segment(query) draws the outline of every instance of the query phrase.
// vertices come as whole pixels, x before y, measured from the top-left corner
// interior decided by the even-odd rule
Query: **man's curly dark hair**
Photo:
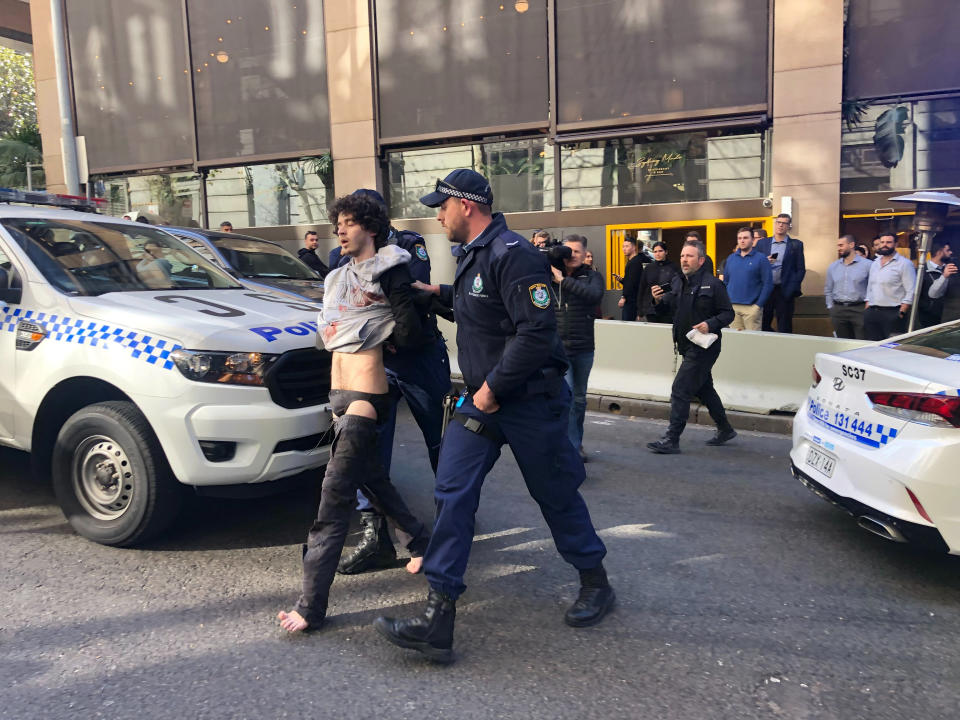
[[[390,229],[390,222],[383,205],[368,196],[351,194],[340,198],[336,200],[329,213],[330,222],[336,227],[340,215],[348,215],[365,230],[375,235],[375,246],[378,250],[386,245]]]

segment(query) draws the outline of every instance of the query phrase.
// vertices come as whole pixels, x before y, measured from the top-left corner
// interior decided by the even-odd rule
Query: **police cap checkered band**
[[[434,191],[421,198],[421,202],[429,207],[438,207],[447,199],[451,197],[465,199],[482,204],[493,205],[493,194],[489,183],[485,177],[471,169],[459,169],[451,172],[442,180],[438,180]]]
[[[487,204],[488,199],[484,196],[460,190],[442,180],[438,180],[436,186],[435,191],[449,196],[468,199],[480,203]]]

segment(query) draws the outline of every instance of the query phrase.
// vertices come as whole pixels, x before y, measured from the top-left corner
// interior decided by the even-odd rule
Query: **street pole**
[[[67,187],[67,193],[71,195],[79,195],[79,167],[76,138],[72,116],[72,110],[68,79],[68,67],[66,45],[66,29],[64,15],[63,0],[50,0],[54,57],[57,85],[63,159],[64,181]]]
[[[921,244],[919,251],[919,261],[909,319],[908,332],[912,332],[915,328],[922,288],[928,260],[930,246],[932,239],[936,233],[930,230],[920,230]]]
[[[35,164],[28,162],[26,164],[26,169],[27,173],[26,180],[27,191],[33,191],[32,175],[33,167],[35,167]]]

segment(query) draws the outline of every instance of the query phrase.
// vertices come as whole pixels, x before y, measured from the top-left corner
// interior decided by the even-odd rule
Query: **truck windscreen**
[[[65,292],[81,295],[99,295],[111,292],[158,290],[222,289],[242,287],[229,275],[170,235],[156,229],[105,222],[16,217],[0,220],[0,224],[21,248],[36,267],[53,286]]]

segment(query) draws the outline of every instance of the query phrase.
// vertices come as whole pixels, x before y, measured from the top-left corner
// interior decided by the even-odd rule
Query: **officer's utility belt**
[[[517,389],[511,392],[508,397],[502,399],[511,399],[524,398],[539,395],[553,395],[560,391],[564,380],[564,374],[557,368],[550,367],[540,370],[537,375],[530,378]],[[473,396],[479,389],[468,385],[467,390]]]

